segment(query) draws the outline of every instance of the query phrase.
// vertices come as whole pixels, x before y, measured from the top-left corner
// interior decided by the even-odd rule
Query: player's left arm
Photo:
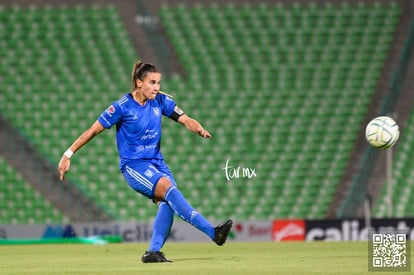
[[[192,118],[185,114],[184,114],[180,116],[177,121],[181,124],[185,126],[188,130],[197,134],[202,137],[206,138],[210,138],[213,136],[206,130],[205,130],[203,126],[196,120]]]
[[[176,121],[185,126],[188,130],[197,134],[202,137],[206,138],[210,138],[213,136],[206,130],[205,130],[203,126],[196,120],[190,117],[186,114],[185,114],[183,110],[177,106],[175,106],[170,118]]]

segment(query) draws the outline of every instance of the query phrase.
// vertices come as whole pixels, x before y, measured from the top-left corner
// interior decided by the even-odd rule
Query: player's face
[[[159,92],[160,90],[161,74],[159,73],[148,73],[143,81],[141,81],[141,89],[142,93],[145,97],[145,98],[149,100],[154,99]]]

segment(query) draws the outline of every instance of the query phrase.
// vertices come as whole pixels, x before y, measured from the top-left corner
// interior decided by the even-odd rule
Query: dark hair
[[[147,74],[150,73],[160,73],[159,69],[155,66],[152,64],[148,63],[144,63],[138,60],[134,65],[133,67],[132,74],[132,87],[134,91],[137,87],[136,84],[136,80],[138,79],[142,81],[143,81]]]

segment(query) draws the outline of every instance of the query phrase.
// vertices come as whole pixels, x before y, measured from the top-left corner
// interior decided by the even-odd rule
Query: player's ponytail
[[[143,63],[143,62],[139,60],[135,62],[133,67],[132,74],[131,79],[132,77],[132,88],[134,91],[137,87],[136,80],[140,80],[143,81],[147,74],[147,73],[151,72],[160,73],[160,72],[157,67],[152,64],[148,63]]]
[[[133,68],[131,77],[132,81],[132,88],[134,91],[137,87],[136,82],[137,76],[137,72],[139,72],[140,68],[142,68],[144,64],[144,63],[139,60],[135,62]]]

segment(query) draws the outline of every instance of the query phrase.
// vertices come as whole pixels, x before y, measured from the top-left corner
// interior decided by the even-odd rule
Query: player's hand
[[[70,166],[70,159],[64,155],[63,155],[58,165],[58,169],[60,176],[60,178],[61,182],[64,178],[65,173],[69,170]]]
[[[208,131],[201,127],[199,127],[198,129],[197,127],[197,132],[201,137],[206,138],[211,138],[212,136]]]

